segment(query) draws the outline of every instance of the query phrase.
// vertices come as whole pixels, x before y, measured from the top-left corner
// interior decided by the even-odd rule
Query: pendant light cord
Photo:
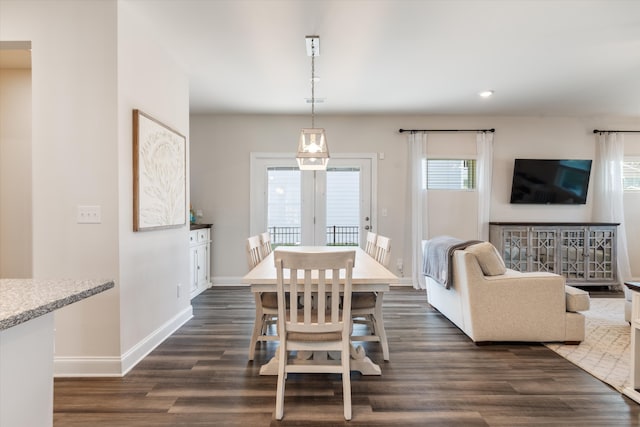
[[[311,45],[312,56],[311,63],[312,76],[311,81],[311,87],[312,119],[312,123],[311,128],[315,128],[315,122],[314,118],[315,112],[315,48],[314,43],[312,40]]]

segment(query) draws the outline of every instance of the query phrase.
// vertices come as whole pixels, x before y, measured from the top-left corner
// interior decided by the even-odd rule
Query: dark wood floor
[[[382,377],[352,375],[353,420],[346,423],[343,418],[340,376],[327,374],[291,375],[287,383],[284,421],[274,420],[276,377],[258,376],[258,370],[274,353],[274,343],[259,346],[256,361],[248,363],[247,352],[254,316],[252,295],[246,287],[217,287],[206,291],[193,300],[194,318],[168,339],[123,378],[91,379],[55,379],[54,426],[238,426],[249,427],[274,425],[319,426],[340,425],[363,426],[517,426],[522,425],[623,426],[640,425],[640,406],[544,347],[536,344],[500,344],[477,346],[427,303],[425,293],[407,288],[394,288],[385,297],[384,313],[392,360],[385,363],[376,343],[365,344],[368,355],[382,366]]]

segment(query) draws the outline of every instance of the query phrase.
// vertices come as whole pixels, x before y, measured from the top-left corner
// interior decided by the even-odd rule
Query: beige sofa
[[[494,275],[485,275],[486,257],[481,266],[476,255],[480,256],[474,246],[453,252],[452,282],[449,289],[430,277],[426,277],[428,302],[455,324],[475,342],[515,341],[528,342],[557,342],[578,343],[584,339],[585,319],[579,311],[589,310],[589,296],[587,292],[565,285],[564,277],[551,273],[537,272],[523,273],[499,267],[496,275],[496,265],[488,267]],[[495,255],[504,266],[499,254],[495,251]],[[484,246],[488,245],[495,250],[490,243],[485,242]]]

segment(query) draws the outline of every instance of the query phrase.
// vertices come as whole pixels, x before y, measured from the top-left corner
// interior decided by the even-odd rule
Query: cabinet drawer
[[[199,229],[201,230],[197,230],[197,241],[200,242],[205,242],[209,240],[209,229]]]
[[[189,232],[189,242],[190,244],[194,244],[198,242],[198,231],[200,230],[194,230]]]

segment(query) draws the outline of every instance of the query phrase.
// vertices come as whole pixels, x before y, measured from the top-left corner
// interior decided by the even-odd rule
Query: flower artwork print
[[[186,144],[185,137],[179,134],[138,110],[134,110],[134,231],[181,226],[186,224]]]

